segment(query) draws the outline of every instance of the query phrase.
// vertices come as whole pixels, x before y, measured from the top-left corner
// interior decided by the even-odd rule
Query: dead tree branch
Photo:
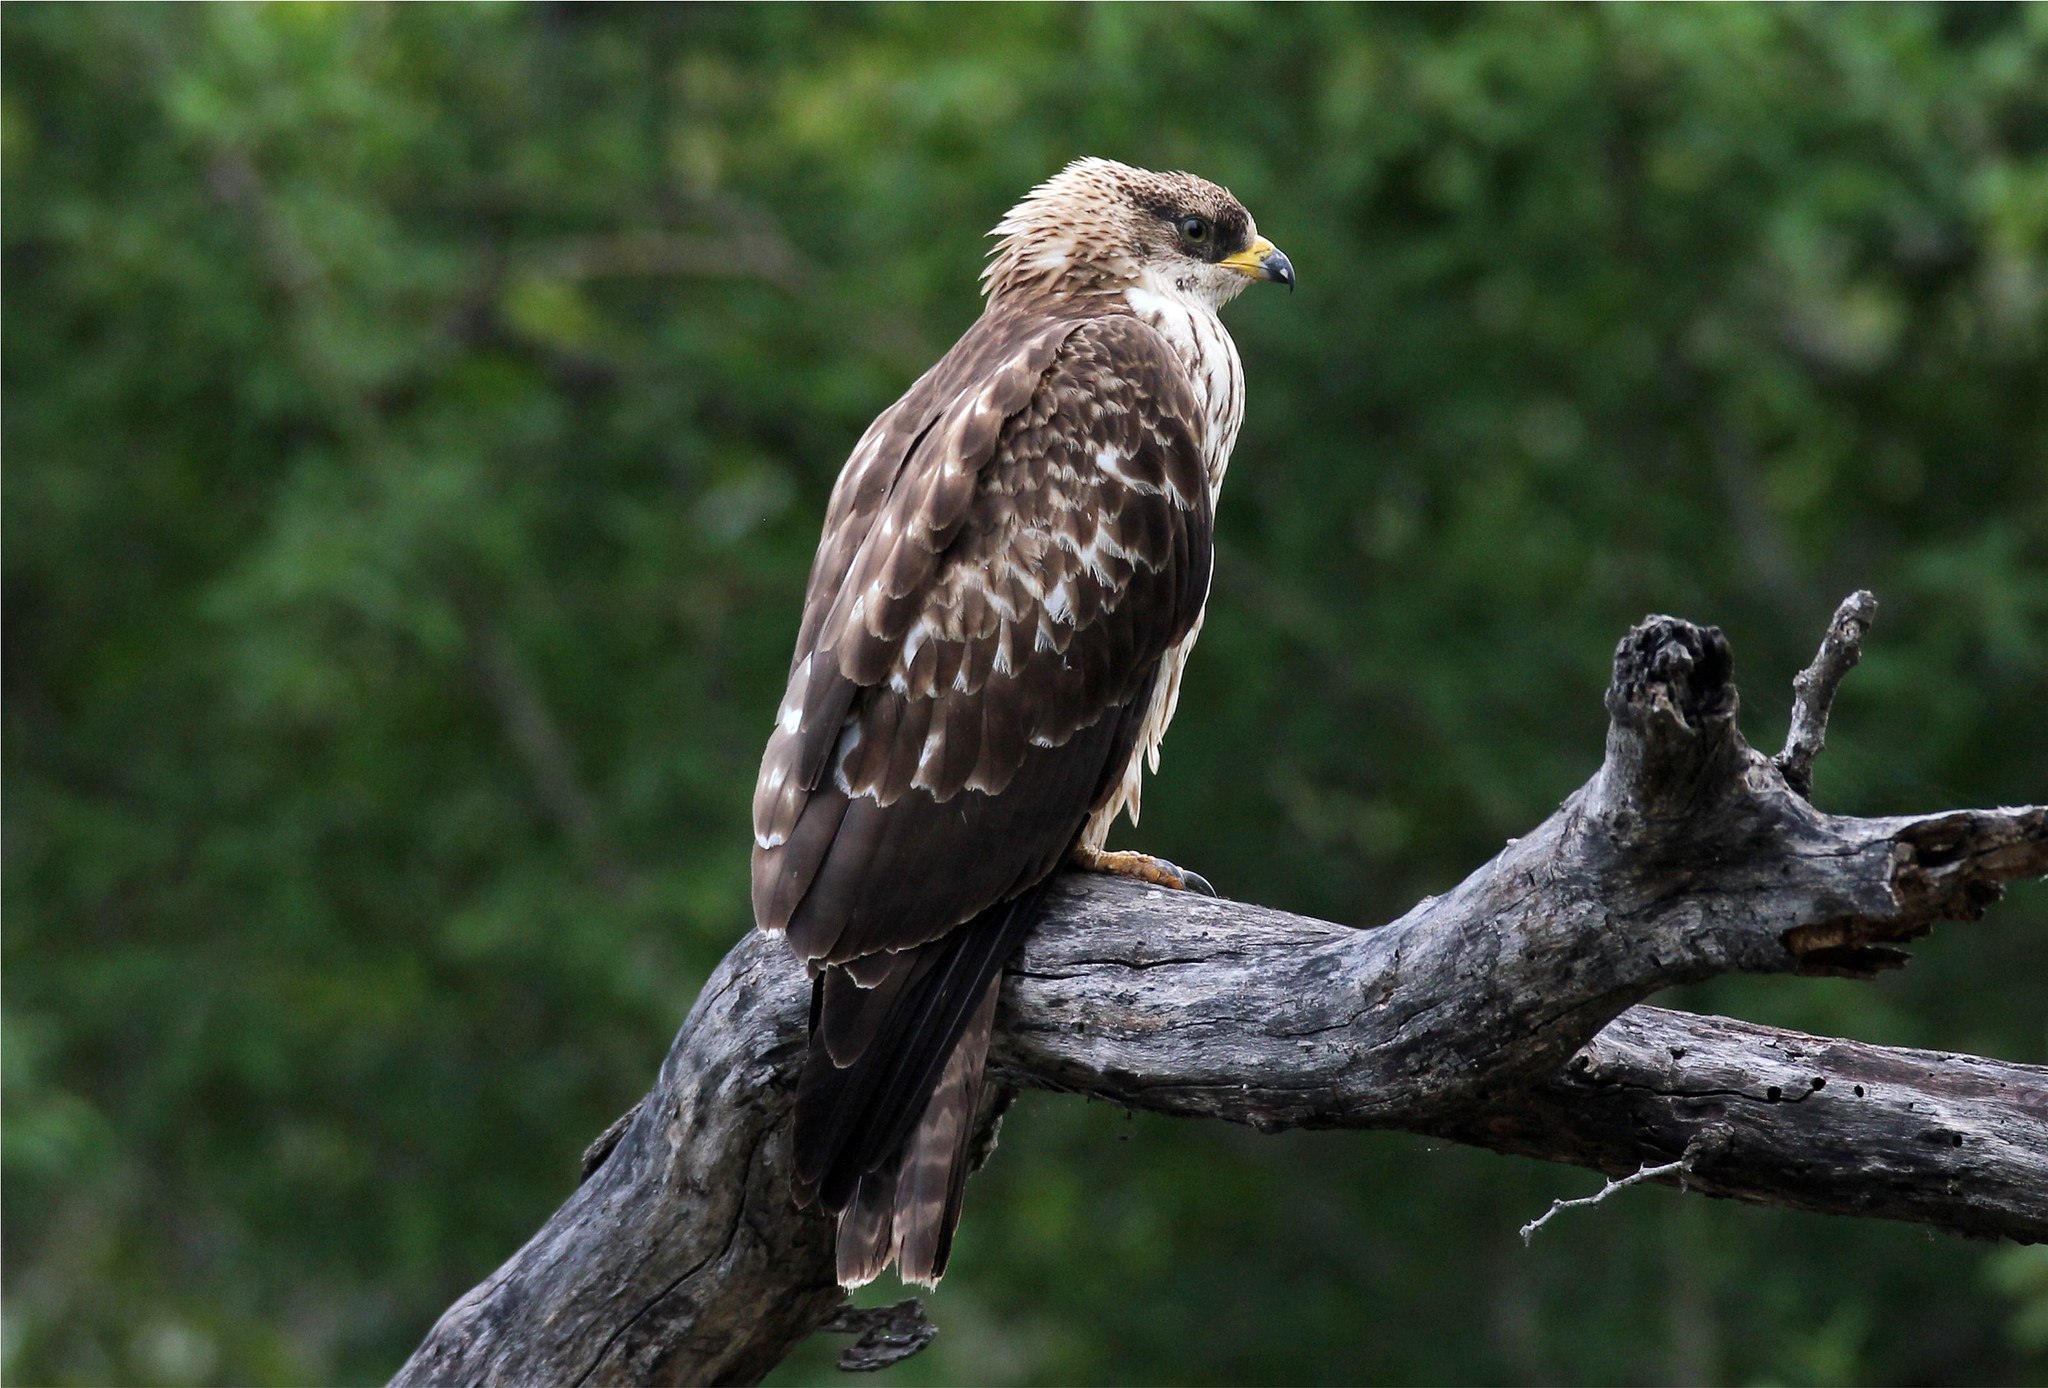
[[[1811,796],[1813,764],[1824,746],[1826,726],[1834,698],[1847,674],[1860,662],[1862,640],[1876,614],[1875,596],[1861,589],[1841,602],[1813,662],[1794,679],[1795,701],[1785,747],[1774,760],[1789,786],[1801,796]]]
[[[2048,1243],[2048,1068],[1952,1053],[1885,1047],[1638,1005],[1605,1027],[1556,1075],[1434,1128],[1434,1134],[1499,1151],[1586,1166],[1613,1176],[1684,1156],[1683,1189],[1692,1193],[1819,1212],[1908,1220],[1971,1237]]]
[[[1657,616],[1634,629],[1616,651],[1605,762],[1549,819],[1452,890],[1369,932],[1240,904],[1078,876],[1061,884],[1003,991],[992,1061],[1007,1082],[1092,1095],[1124,1106],[1258,1127],[1402,1128],[1623,1175],[1676,1162],[1688,1191],[1830,1212],[1910,1220],[1969,1235],[2048,1240],[2048,1069],[1809,1037],[1632,1005],[1663,987],[1732,972],[1867,975],[1904,962],[1903,945],[1943,919],[1975,919],[2008,881],[2048,872],[2048,806],[1864,819],[1825,815],[1737,732],[1729,650],[1719,631]],[[788,1121],[809,989],[780,942],[750,936],[713,973],[641,1107],[591,1153],[591,1175],[525,1247],[445,1314],[395,1383],[745,1382],[757,1379],[839,1308],[827,1221],[793,1210],[787,1194]],[[1838,673],[1800,691],[1817,728]]]

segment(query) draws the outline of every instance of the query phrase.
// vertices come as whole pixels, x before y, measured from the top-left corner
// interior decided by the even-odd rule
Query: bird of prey
[[[896,1262],[904,1280],[933,1286],[944,1270],[957,1226],[1001,970],[1018,948],[1053,875],[1066,863],[1176,887],[1207,886],[1162,860],[1102,847],[1118,812],[1137,820],[1143,764],[1154,768],[1210,587],[1214,509],[1244,408],[1242,364],[1217,311],[1254,279],[1293,285],[1293,269],[1229,192],[1200,178],[1081,159],[1031,191],[996,227],[981,318],[858,441],[832,492],[778,721],[765,750],[754,799],[753,907],[759,928],[782,935],[813,977],[809,1044],[794,1109],[793,1188],[797,1202],[836,1213],[838,1280],[858,1286]]]

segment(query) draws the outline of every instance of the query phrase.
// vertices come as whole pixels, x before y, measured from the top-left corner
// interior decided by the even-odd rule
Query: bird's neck
[[[1244,381],[1241,363],[1233,341],[1210,300],[1167,277],[1148,271],[1122,293],[1130,312],[1159,332],[1180,359],[1205,421],[1203,447],[1213,495],[1220,488],[1244,411]]]

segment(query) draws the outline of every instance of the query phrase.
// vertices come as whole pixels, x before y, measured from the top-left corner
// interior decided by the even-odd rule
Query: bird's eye
[[[1181,219],[1179,223],[1179,231],[1185,241],[1192,245],[1202,245],[1208,241],[1211,231],[1210,224],[1203,218],[1192,216]]]

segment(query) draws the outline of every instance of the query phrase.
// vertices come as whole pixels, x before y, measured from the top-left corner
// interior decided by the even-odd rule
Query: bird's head
[[[996,246],[982,280],[990,301],[1025,294],[1074,295],[1120,293],[1138,287],[1211,309],[1220,308],[1255,279],[1294,285],[1294,273],[1288,258],[1259,234],[1249,213],[1228,190],[1188,173],[1151,172],[1101,158],[1081,158],[1027,194],[995,227]]]

